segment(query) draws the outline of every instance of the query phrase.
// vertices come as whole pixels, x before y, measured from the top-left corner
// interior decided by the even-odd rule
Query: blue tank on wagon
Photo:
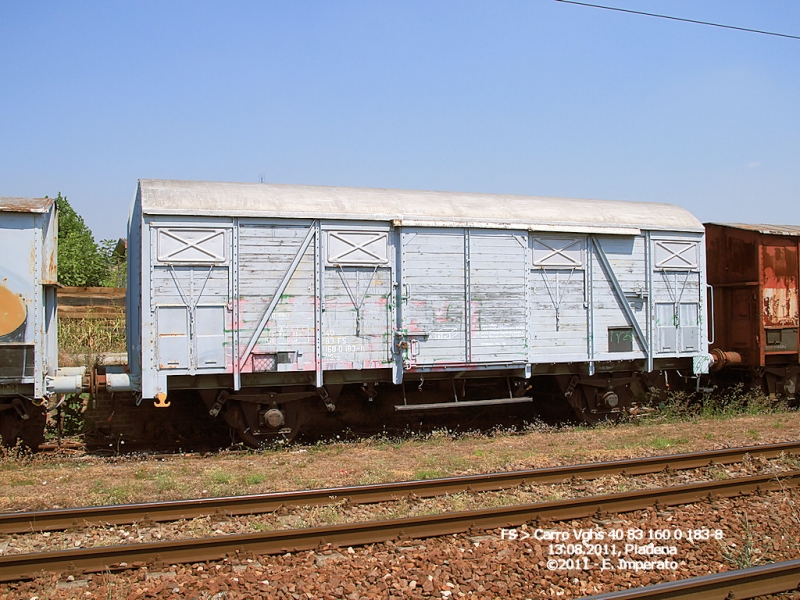
[[[480,194],[286,185],[140,180],[129,221],[128,372],[111,383],[165,407],[190,389],[201,394],[211,415],[223,417],[250,444],[296,432],[309,407],[358,410],[361,401],[405,412],[532,401],[530,390],[545,382],[583,418],[591,421],[620,414],[642,393],[673,373],[700,373],[708,371],[704,227],[688,212],[673,205]]]

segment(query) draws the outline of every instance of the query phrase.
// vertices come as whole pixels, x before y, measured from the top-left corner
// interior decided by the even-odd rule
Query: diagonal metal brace
[[[619,299],[628,320],[635,332],[637,338],[646,356],[649,357],[650,350],[643,332],[632,310],[628,301],[604,251],[595,236],[589,235],[589,241],[601,263],[616,294]]]
[[[315,236],[316,230],[316,221],[311,225],[293,260],[283,277],[269,305],[262,316],[252,335],[246,348],[239,360],[239,368],[241,369],[250,355],[266,325],[277,305],[288,284],[298,267],[308,247]]]

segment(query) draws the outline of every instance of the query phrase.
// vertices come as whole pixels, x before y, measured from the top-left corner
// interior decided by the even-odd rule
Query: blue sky
[[[800,223],[800,41],[574,6],[550,0],[292,1],[27,1],[0,0],[0,196],[39,196],[65,193],[99,239],[124,236],[128,209],[139,178],[295,183],[470,191],[677,203],[706,221]],[[800,35],[800,1],[788,0],[606,0],[601,4]]]

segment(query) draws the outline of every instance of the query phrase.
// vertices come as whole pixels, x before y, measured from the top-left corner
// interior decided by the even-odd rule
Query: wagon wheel
[[[32,410],[29,419],[23,422],[22,429],[19,437],[25,447],[29,448],[36,452],[45,439],[45,429],[47,416],[47,412],[43,406],[35,406]]]
[[[271,429],[259,423],[259,412],[269,408],[262,404],[247,403],[231,399],[225,405],[226,421],[231,424],[238,437],[247,445],[253,448],[259,448],[272,441],[281,440],[288,442],[293,441],[299,433],[302,422],[303,412],[299,402],[291,402],[283,405],[279,408],[283,413],[284,423],[278,427]]]
[[[18,434],[21,430],[22,421],[12,410],[4,410],[0,415],[0,436],[3,446],[10,448],[16,444]]]
[[[567,400],[577,418],[589,424],[596,424],[609,421],[614,422],[621,420],[623,412],[617,411],[595,410],[596,402],[588,397],[591,394],[596,396],[596,390],[590,387],[578,384]]]
[[[5,410],[0,413],[0,436],[5,447],[12,448],[20,442],[24,447],[36,452],[44,440],[44,433],[46,421],[46,410],[40,406],[31,406],[29,419],[22,419],[15,410]]]

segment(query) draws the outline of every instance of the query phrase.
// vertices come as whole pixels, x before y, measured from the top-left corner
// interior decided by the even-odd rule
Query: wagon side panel
[[[394,237],[388,225],[372,223],[344,222],[329,222],[322,225],[323,272],[322,293],[322,348],[323,366],[324,370],[375,369],[391,367],[394,321],[394,307],[393,303]]]
[[[460,228],[407,228],[401,233],[402,255],[401,273],[403,329],[408,343],[408,359],[412,365],[432,365],[452,363],[467,363],[466,333],[466,299],[465,230]]]
[[[238,232],[238,320],[234,325],[238,330],[238,345],[236,356],[242,373],[263,373],[277,371],[314,371],[316,367],[316,327],[315,323],[316,297],[315,269],[316,263],[314,238],[317,226],[310,222],[241,220]]]
[[[146,217],[147,253],[141,256],[149,266],[142,290],[143,298],[148,298],[147,315],[142,328],[143,358],[149,367],[143,374],[143,396],[152,398],[158,393],[166,393],[167,377],[177,375],[218,374],[229,372],[231,361],[230,319],[231,227],[229,221],[198,218]]]
[[[526,293],[526,281],[528,237],[526,232],[478,230],[470,230],[468,236],[469,289],[468,320],[469,339],[468,350],[470,363],[522,363],[527,361]]]
[[[644,236],[601,236],[590,236],[590,259],[592,263],[590,284],[592,297],[591,308],[593,313],[591,335],[594,347],[593,360],[621,360],[640,359],[646,357],[648,352],[647,329],[647,309],[646,246]]]
[[[533,232],[530,235],[529,288],[530,296],[528,316],[530,332],[530,359],[532,363],[579,361],[588,360],[588,305],[590,291],[587,287],[587,237],[583,235],[561,235]]]
[[[654,356],[658,359],[706,354],[706,318],[703,238],[693,234],[657,232],[652,235],[651,247],[653,268],[652,275],[653,329]]]

